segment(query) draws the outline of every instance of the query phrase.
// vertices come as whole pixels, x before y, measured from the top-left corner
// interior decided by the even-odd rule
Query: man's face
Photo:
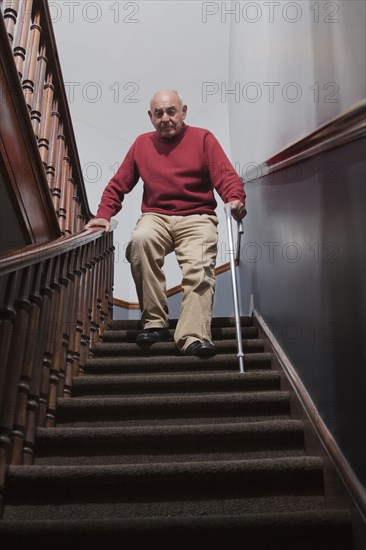
[[[159,135],[164,138],[171,138],[178,134],[182,127],[184,119],[186,118],[187,106],[185,105],[182,106],[179,98],[173,93],[165,93],[154,96],[151,104],[151,108],[148,112],[152,123]]]

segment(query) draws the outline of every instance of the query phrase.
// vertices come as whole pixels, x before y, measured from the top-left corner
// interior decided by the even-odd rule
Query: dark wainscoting
[[[273,167],[266,175],[246,184],[248,214],[245,220],[245,231],[241,247],[240,275],[242,294],[242,309],[247,311],[251,298],[255,308],[267,324],[302,381],[323,421],[361,484],[366,488],[366,342],[365,285],[366,280],[365,237],[366,171],[365,167],[366,147],[365,138],[353,136],[351,140],[335,140],[314,152]]]

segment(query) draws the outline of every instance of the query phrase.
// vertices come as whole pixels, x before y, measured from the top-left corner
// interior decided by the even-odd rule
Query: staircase
[[[138,348],[134,342],[139,329],[138,321],[114,321],[87,364],[85,373],[74,381],[72,398],[58,400],[56,428],[37,429],[35,465],[29,466],[10,466],[5,491],[5,510],[0,525],[1,548],[22,549],[34,543],[45,549],[153,549],[180,550],[194,548],[208,549],[287,550],[349,550],[353,549],[351,518],[348,510],[330,507],[324,493],[324,464],[320,455],[310,455],[305,452],[303,422],[291,416],[291,393],[282,389],[280,372],[271,369],[273,357],[264,351],[264,340],[258,338],[258,329],[250,318],[242,318],[246,373],[239,374],[234,319],[221,318],[213,321],[213,335],[218,353],[216,357],[204,359],[181,356],[172,342],[154,344],[148,353]]]

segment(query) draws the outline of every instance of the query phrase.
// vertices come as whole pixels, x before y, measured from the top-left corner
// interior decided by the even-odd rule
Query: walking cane
[[[241,326],[240,317],[238,295],[238,291],[235,267],[235,254],[233,241],[232,222],[231,205],[229,202],[226,206],[226,212],[229,246],[230,263],[232,282],[232,286],[234,309],[236,333],[238,348],[237,358],[239,358],[240,372],[244,374],[244,357]],[[238,222],[238,247],[240,242],[240,238],[244,231],[242,221]]]

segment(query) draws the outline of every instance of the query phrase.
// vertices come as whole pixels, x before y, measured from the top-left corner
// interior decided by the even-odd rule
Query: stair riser
[[[270,514],[262,515],[260,520],[251,522],[249,514],[244,517],[239,514],[231,518],[216,515],[211,519],[202,518],[202,514],[191,516],[184,521],[179,518],[168,518],[166,513],[162,519],[152,518],[133,520],[116,519],[101,522],[99,518],[78,524],[73,520],[48,522],[34,521],[22,522],[22,532],[15,528],[11,522],[3,522],[0,526],[0,535],[4,548],[15,550],[23,550],[29,547],[47,548],[52,535],[52,550],[105,548],[109,550],[142,550],[146,548],[164,550],[185,550],[199,547],[214,550],[302,550],[354,550],[350,542],[352,536],[350,522],[344,517],[323,519],[319,512],[320,521],[310,521],[306,515],[302,519],[298,513],[297,521],[273,520]],[[14,533],[16,533],[16,547],[14,543]]]
[[[96,396],[100,397],[117,396],[145,395],[168,394],[175,394],[179,393],[184,394],[219,392],[226,393],[224,392],[245,391],[251,392],[266,391],[276,391],[280,390],[280,379],[273,379],[252,381],[243,379],[243,384],[234,381],[216,382],[210,382],[210,381],[192,384],[193,383],[180,383],[176,379],[173,383],[168,380],[159,383],[145,382],[144,381],[126,384],[122,379],[119,383],[98,382],[98,379],[88,384],[74,384],[72,392],[73,397],[89,397]]]
[[[126,406],[110,407],[90,407],[84,410],[82,407],[58,408],[56,419],[56,425],[68,424],[81,425],[109,422],[113,424],[131,420],[144,421],[147,425],[156,420],[178,420],[182,423],[186,420],[192,419],[204,422],[211,420],[228,422],[233,420],[240,421],[248,421],[260,416],[266,419],[277,417],[287,417],[290,413],[290,404],[288,400],[272,402],[263,402],[259,404],[255,402],[230,404],[212,405],[201,406],[197,404],[174,406],[160,406],[130,407]],[[221,414],[217,415],[219,410]]]
[[[113,330],[113,329],[103,334],[103,342],[118,342],[135,343],[140,330],[133,329],[131,330]],[[214,328],[211,330],[213,341],[218,341],[228,339],[236,338],[236,332],[235,328]],[[257,327],[244,327],[241,334],[243,339],[253,339],[258,338],[258,331]],[[170,330],[172,337],[175,331]]]
[[[110,324],[110,329],[113,330],[117,329],[118,330],[124,329],[131,330],[142,330],[141,320],[112,320]],[[236,322],[234,317],[213,317],[211,324],[212,329],[219,328],[227,328],[236,326]],[[240,325],[243,327],[253,327],[253,318],[250,316],[242,316],[240,320]],[[169,328],[175,328],[177,324],[177,319],[169,319]]]
[[[110,518],[157,517],[172,517],[208,515],[216,515],[220,516],[271,512],[276,509],[284,512],[290,511],[323,510],[322,497],[318,494],[306,496],[289,492],[289,496],[283,495],[258,498],[246,494],[239,495],[235,498],[225,498],[223,494],[217,495],[217,499],[203,496],[192,501],[190,497],[180,499],[175,492],[171,494],[168,502],[160,499],[155,501],[152,494],[149,502],[139,502],[138,497],[132,490],[129,494],[122,486],[120,490],[125,492],[126,501],[118,494],[104,494],[106,501],[102,501],[100,490],[96,493],[90,495],[91,502],[85,502],[81,499],[71,502],[59,496],[48,501],[44,499],[39,504],[32,502],[25,504],[23,499],[9,503],[4,520],[19,520],[38,519],[42,517],[49,517],[53,519],[66,519],[73,520],[78,517],[98,520],[102,517]]]
[[[76,460],[82,457],[88,458],[92,464],[94,460],[98,461],[98,455],[103,454],[106,458],[106,463],[109,463],[108,456],[118,458],[121,462],[127,462],[139,461],[138,456],[149,454],[151,462],[156,461],[156,456],[160,456],[159,463],[165,456],[165,461],[172,460],[174,463],[179,456],[192,460],[201,460],[209,456],[217,457],[226,453],[229,458],[231,453],[237,457],[264,451],[269,453],[275,451],[303,451],[304,439],[302,430],[297,432],[271,433],[263,433],[244,436],[236,435],[229,436],[193,437],[171,437],[167,436],[159,438],[136,437],[132,438],[123,437],[115,438],[101,437],[60,439],[51,441],[37,439],[37,462],[51,461],[53,457],[61,457],[58,463],[62,463],[62,457]]]
[[[107,361],[103,358],[90,360],[85,367],[85,373],[90,375],[105,374],[136,374],[141,373],[152,374],[175,373],[173,374],[184,373],[208,373],[231,372],[235,373],[239,372],[239,365],[238,361],[235,357],[225,361],[218,361],[214,362],[207,359],[199,359],[193,356],[189,362],[176,363],[166,362],[164,360],[154,363],[135,360],[133,361],[129,358],[122,360],[113,360]],[[257,360],[255,361],[246,361],[245,368],[247,372],[259,370],[268,372],[271,368],[271,364],[269,360]]]
[[[152,355],[158,355],[167,354],[172,357],[179,357],[183,355],[176,348],[174,343],[155,344],[145,349],[140,347],[135,344],[121,343],[104,343],[96,346],[93,352],[94,357],[113,357],[117,356],[122,357],[127,357],[131,355],[143,357],[148,357]],[[227,342],[223,341],[216,344],[216,349],[217,353],[237,353],[237,343],[231,341]],[[244,351],[252,353],[264,353],[264,345],[255,341],[247,340],[243,343]]]
[[[159,454],[159,451],[153,454],[98,454],[94,456],[93,454],[83,455],[83,450],[77,455],[73,456],[71,455],[63,456],[61,452],[56,455],[50,453],[46,455],[38,456],[35,461],[35,465],[41,465],[48,466],[53,465],[64,466],[83,465],[87,466],[94,465],[126,465],[149,464],[158,461],[159,463],[180,462],[224,461],[239,460],[252,460],[291,457],[303,457],[305,452],[301,449],[284,448],[280,450],[271,449],[260,451],[234,451],[230,453],[225,453],[215,452],[211,453],[167,454]]]
[[[33,508],[39,505],[57,505],[58,510],[63,506],[65,510],[76,506],[80,510],[80,506],[104,509],[113,505],[125,513],[134,515],[134,504],[149,510],[153,514],[162,512],[160,505],[169,504],[170,515],[178,504],[181,513],[188,513],[187,507],[192,512],[204,506],[207,514],[219,513],[218,507],[231,513],[235,513],[231,503],[240,504],[241,513],[248,512],[248,502],[262,500],[262,506],[271,501],[284,502],[297,496],[300,502],[302,498],[321,497],[323,489],[323,470],[309,467],[294,467],[290,470],[286,468],[236,471],[220,470],[209,472],[203,467],[195,471],[183,469],[175,471],[143,473],[137,469],[125,474],[119,471],[113,470],[91,473],[83,473],[79,476],[70,476],[62,469],[58,475],[48,476],[46,467],[43,476],[17,478],[10,474],[5,494],[8,504],[7,520],[12,509],[20,507],[16,513],[25,506]]]

